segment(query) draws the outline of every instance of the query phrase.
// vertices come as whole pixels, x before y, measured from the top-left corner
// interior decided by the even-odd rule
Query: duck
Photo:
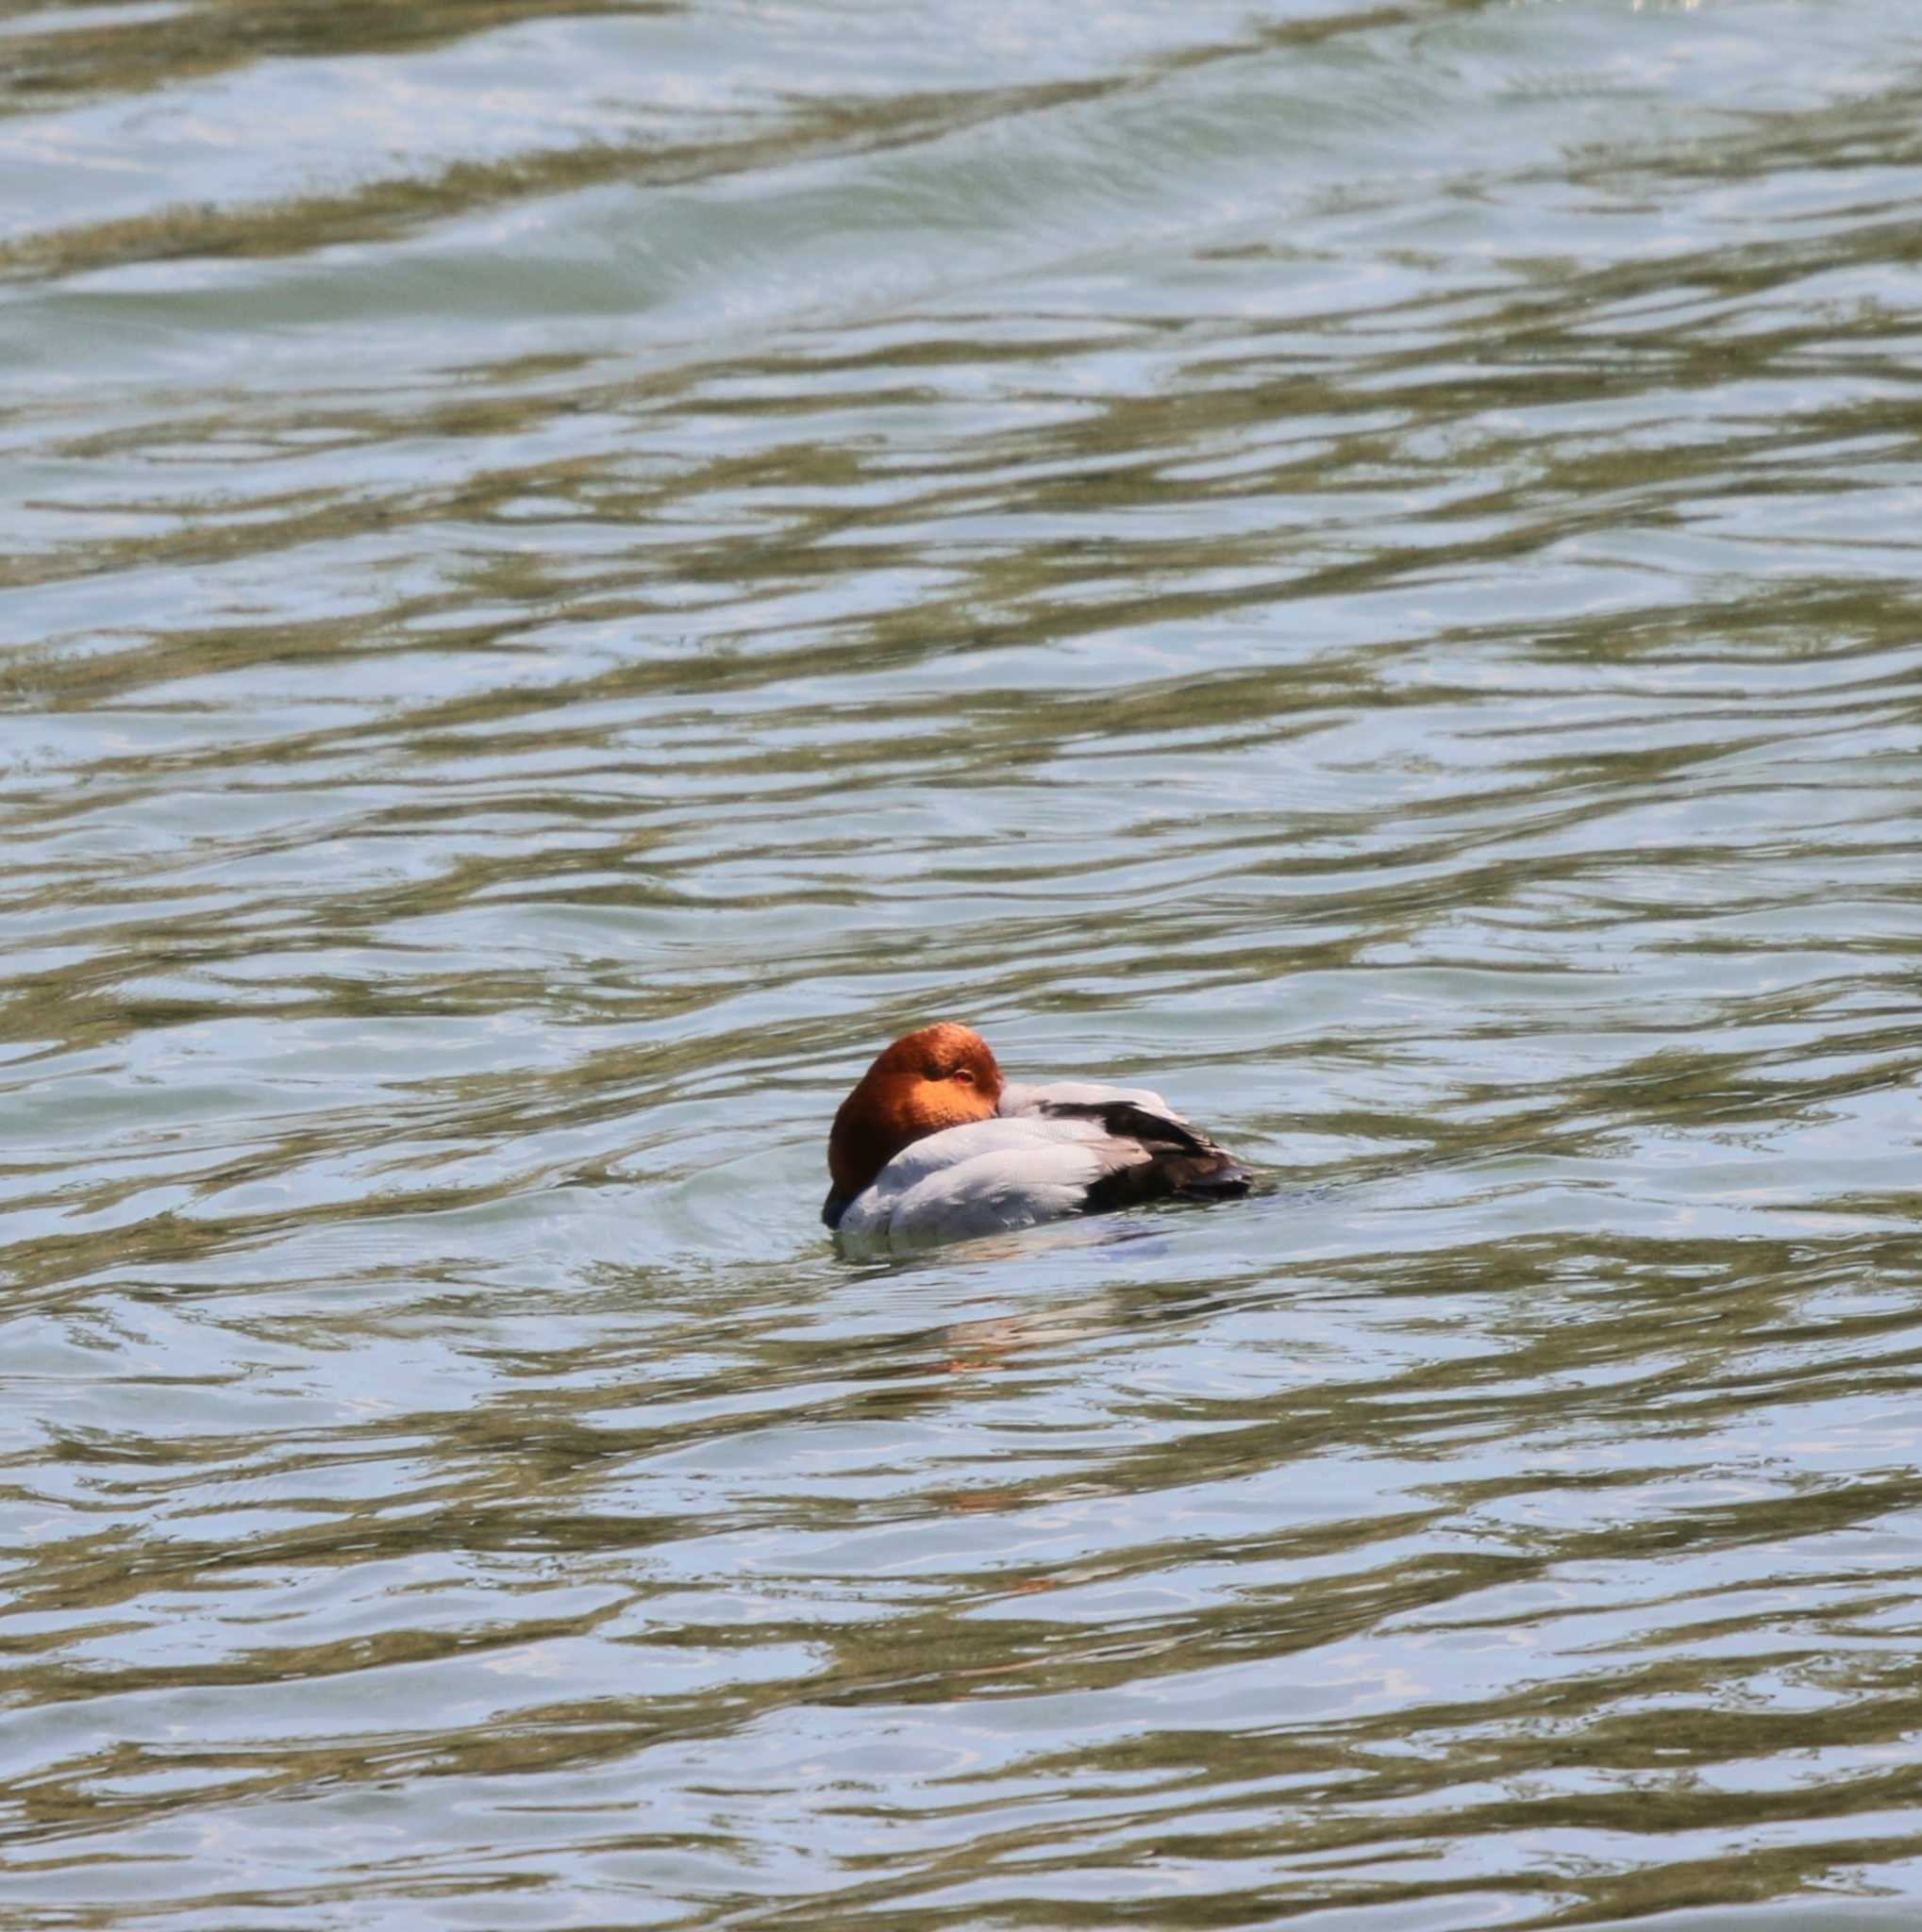
[[[945,1020],[904,1034],[878,1055],[836,1111],[828,1141],[829,1190],[821,1217],[845,1250],[882,1252],[1002,1233],[1072,1216],[1104,1213],[1160,1199],[1212,1201],[1248,1194],[1253,1177],[1237,1160],[1153,1091],[1068,1080],[1024,1084],[1007,1082],[986,1040],[966,1024]]]

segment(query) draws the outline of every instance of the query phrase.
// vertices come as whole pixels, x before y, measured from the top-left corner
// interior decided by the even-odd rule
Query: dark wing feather
[[[1046,1102],[1037,1110],[1047,1117],[1098,1121],[1105,1134],[1117,1141],[1134,1141],[1143,1147],[1143,1158],[1116,1167],[1091,1185],[1084,1206],[1086,1212],[1103,1212],[1151,1201],[1175,1197],[1200,1200],[1244,1196],[1250,1191],[1250,1176],[1225,1150],[1189,1124],[1154,1111],[1130,1100],[1092,1102]]]

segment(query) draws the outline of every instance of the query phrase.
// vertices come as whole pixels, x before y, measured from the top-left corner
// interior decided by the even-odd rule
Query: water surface
[[[0,1916],[86,1928],[1274,1926],[1348,1932],[1653,1923],[1668,1932],[1885,1932],[1922,1909],[1922,1248],[1917,1247],[1922,953],[1922,32],[1872,0],[1145,8],[185,4],[8,7],[0,23]],[[831,1108],[892,1033],[950,1014],[981,1026],[1010,1070],[1154,1084],[1275,1179],[1242,1208],[1139,1214],[877,1267],[839,1260],[816,1221]]]

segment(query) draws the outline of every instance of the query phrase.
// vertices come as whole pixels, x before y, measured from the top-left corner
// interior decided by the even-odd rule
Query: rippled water
[[[0,23],[0,571],[5,1299],[0,1305],[0,1918],[46,1927],[1270,1926],[1382,1932],[1630,1921],[1711,1932],[1909,1926],[1922,1914],[1922,1248],[1917,1245],[1922,950],[1922,20],[1889,4],[969,7],[180,4],[14,5]],[[887,1267],[839,1260],[816,1220],[832,1106],[890,1034],[940,1015],[978,1024],[1011,1070],[1153,1083],[1277,1179],[1258,1202],[1081,1224]]]

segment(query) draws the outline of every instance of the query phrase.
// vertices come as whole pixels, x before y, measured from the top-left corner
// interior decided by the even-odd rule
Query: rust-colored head
[[[878,1056],[837,1112],[830,1136],[828,1158],[832,1188],[824,1215],[831,1226],[847,1202],[867,1188],[893,1157],[913,1141],[944,1128],[993,1117],[1004,1083],[994,1058],[981,1037],[964,1025],[945,1021],[902,1036]]]

